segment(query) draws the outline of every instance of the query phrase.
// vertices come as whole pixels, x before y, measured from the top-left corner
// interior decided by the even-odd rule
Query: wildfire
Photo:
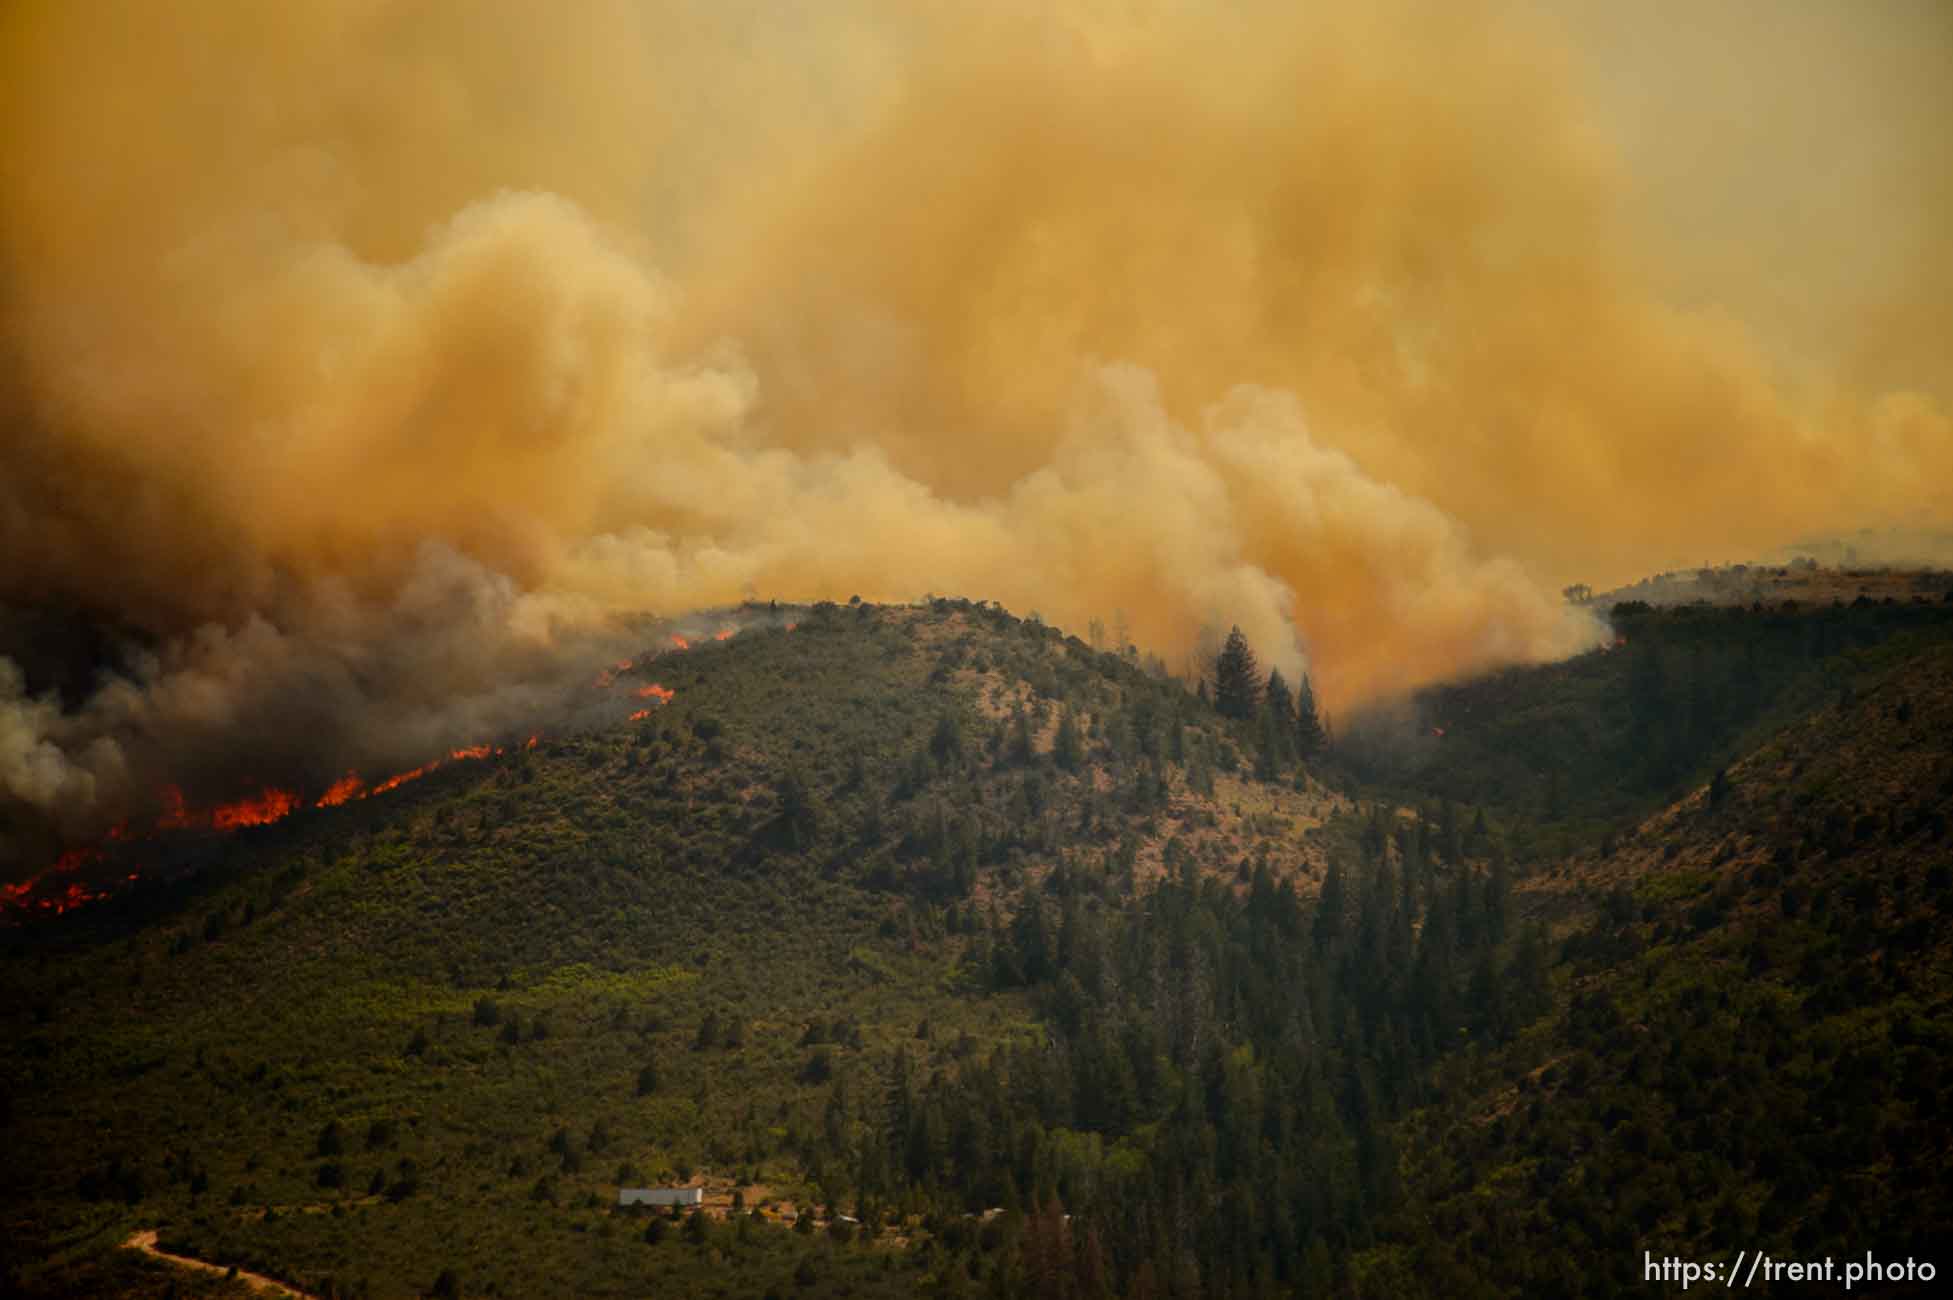
[[[108,897],[104,892],[89,889],[77,883],[71,883],[58,895],[34,900],[32,906],[38,911],[60,915],[84,904]]]
[[[383,794],[409,782],[423,777],[451,761],[476,761],[499,755],[506,752],[503,748],[484,744],[454,749],[443,759],[437,759],[414,769],[394,775],[376,785],[361,798]],[[534,748],[539,738],[533,735],[527,743],[527,748]]]
[[[635,693],[637,698],[644,699],[654,698],[663,703],[669,703],[675,696],[675,691],[656,683],[652,683],[638,689]]]
[[[440,759],[418,767],[389,777],[374,786],[365,797],[387,793],[411,781],[419,779],[440,766]]]
[[[723,642],[728,640],[736,634],[737,629],[732,627],[726,627],[718,631],[714,636],[715,641]]]
[[[640,709],[629,715],[629,720],[634,722],[646,720],[650,715],[650,710],[646,709]]]
[[[28,897],[50,872],[16,884],[0,885],[0,905],[10,910],[57,915],[63,914],[83,904],[107,897],[104,892],[90,889],[82,884],[71,882],[59,893],[36,898]]]
[[[267,786],[256,796],[207,808],[190,808],[182,789],[171,784],[160,791],[161,808],[154,819],[150,833],[179,830],[210,830],[225,832],[279,822],[304,805],[294,791]],[[71,873],[88,864],[105,860],[101,845],[72,849],[62,854],[50,870],[30,880],[14,884],[0,884],[0,910],[59,915],[88,902],[107,897],[105,893],[72,883],[59,895],[31,897],[44,880],[58,873]],[[369,787],[357,771],[350,771],[330,785],[311,805],[320,808],[334,807],[394,790],[451,762],[478,761],[506,753],[500,745],[480,744],[450,750],[447,755],[411,770],[398,773]],[[106,841],[131,841],[142,837],[125,820],[107,832]],[[530,735],[524,747],[532,750],[540,744],[541,735]],[[141,873],[130,872],[126,880],[136,881]]]
[[[357,772],[349,771],[345,776],[334,782],[318,800],[316,806],[321,808],[338,806],[362,795],[365,785],[364,781]]]
[[[670,638],[672,645],[677,649],[682,651],[691,649],[690,643],[684,636],[673,634]]]
[[[227,831],[247,826],[266,825],[282,819],[296,808],[299,801],[294,792],[267,787],[258,797],[219,806],[212,811],[211,823],[216,830]]]
[[[619,675],[629,672],[634,668],[633,662],[627,659],[618,661],[614,664],[598,672],[593,682],[593,686],[598,689],[606,689],[613,685]]]
[[[180,787],[168,786],[162,792],[164,806],[155,823],[157,830],[199,829],[212,828],[225,831],[275,822],[290,814],[300,803],[298,796],[292,791],[267,787],[257,796],[215,806],[207,810],[189,808]]]

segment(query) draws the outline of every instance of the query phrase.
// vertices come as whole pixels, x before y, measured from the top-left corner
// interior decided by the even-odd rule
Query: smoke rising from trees
[[[1844,155],[1874,137],[1891,157],[1854,171],[1878,200],[1798,218],[1816,247],[1861,249],[1864,274],[1815,276],[1794,339],[1774,335],[1733,272],[1711,297],[1678,289],[1700,250],[1663,215],[1721,160],[1699,137],[1686,167],[1625,128],[1619,85],[1638,65],[1620,18],[1499,3],[980,6],[455,2],[24,4],[0,21],[0,601],[55,605],[142,629],[146,647],[82,703],[57,703],[0,673],[0,792],[83,820],[131,800],[186,755],[331,770],[382,751],[465,742],[532,709],[630,615],[737,601],[970,592],[1070,627],[1123,610],[1136,641],[1177,663],[1204,625],[1231,625],[1334,710],[1435,678],[1581,650],[1597,629],[1556,592],[1837,526],[1944,526],[1953,434],[1946,412],[1949,162],[1921,124],[1947,120],[1947,24],[1933,7],[1868,10],[1827,68],[1860,105],[1811,144]],[[1761,59],[1743,85],[1752,109],[1801,67],[1753,14]],[[1683,84],[1661,111],[1726,108],[1708,82]]]

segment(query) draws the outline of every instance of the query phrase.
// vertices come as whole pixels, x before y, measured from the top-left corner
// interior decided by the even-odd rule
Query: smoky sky
[[[21,0],[0,16],[0,601],[55,606],[140,632],[80,699],[36,692],[18,667],[0,668],[0,791],[77,826],[115,814],[186,763],[222,780],[298,780],[519,724],[627,634],[620,620],[739,601],[970,594],[1074,628],[1123,611],[1139,642],[1175,663],[1205,629],[1236,624],[1339,709],[1435,679],[1580,651],[1599,631],[1558,589],[1752,553],[1826,529],[1948,526],[1952,61],[1948,11],[1937,3],[1661,5],[1454,3],[813,4],[381,0],[147,5]]]

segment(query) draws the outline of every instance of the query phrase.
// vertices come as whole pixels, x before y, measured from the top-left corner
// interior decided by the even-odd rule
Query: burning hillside
[[[139,879],[139,871],[121,877],[119,867],[108,876],[108,888],[73,878],[86,869],[109,863],[112,849],[118,862],[140,855],[139,844],[162,835],[195,832],[223,834],[277,823],[305,808],[329,809],[391,792],[450,763],[482,761],[508,753],[504,747],[484,744],[450,750],[447,756],[369,784],[356,772],[348,772],[309,801],[294,790],[267,787],[253,796],[205,807],[191,807],[179,786],[165,786],[160,796],[161,808],[145,829],[134,830],[127,821],[117,824],[100,843],[65,851],[50,869],[24,881],[0,887],[0,913],[57,915],[108,896],[114,884]]]
[[[205,833],[223,834],[275,824],[305,809],[329,810],[388,794],[448,766],[502,758],[514,748],[535,749],[542,737],[533,733],[518,747],[484,742],[459,746],[416,766],[370,779],[359,770],[348,770],[309,792],[301,786],[263,785],[250,795],[204,804],[193,803],[179,784],[163,784],[146,818],[123,820],[82,846],[65,850],[52,866],[0,892],[0,913],[58,915],[107,896],[117,882],[114,865],[132,856],[128,846],[166,834]],[[670,704],[676,691],[656,681],[631,686],[629,679],[640,670],[637,658],[619,658],[598,673],[592,684],[605,691],[629,685],[628,700]],[[556,710],[558,718],[581,718],[584,726],[615,719],[615,710],[589,712],[590,705]],[[646,661],[691,649],[692,639],[674,632]],[[729,642],[740,631],[737,624],[718,621],[707,644]],[[624,715],[631,722],[647,720],[652,710],[640,707]],[[753,620],[780,626],[777,614],[752,614]],[[90,883],[75,878],[85,868],[97,868]]]
[[[188,805],[321,799],[342,779],[565,721],[564,694],[648,643],[639,620],[753,597],[909,599],[939,589],[999,600],[1078,632],[1102,620],[1177,668],[1232,624],[1335,711],[1439,679],[1580,652],[1606,633],[1558,591],[1875,522],[1947,527],[1950,184],[1935,128],[1953,114],[1944,27],[1913,12],[1705,20],[1705,28],[1514,3],[926,6],[838,2],[783,24],[749,6],[287,3],[259,22],[224,0],[137,6],[80,0],[6,7],[0,39],[0,602],[99,624],[100,659],[82,669],[0,635],[0,870],[35,863],[182,788]],[[1836,55],[1822,88],[1794,60],[1746,59],[1744,79],[1684,75],[1659,107],[1618,99],[1641,58],[1686,71],[1668,48],[1765,50],[1785,25]],[[1712,120],[1799,122],[1776,152],[1649,126],[1706,108]],[[1786,311],[1781,274],[1697,274],[1763,243],[1774,266],[1817,267]],[[670,632],[670,648],[701,647],[734,629],[705,619]]]

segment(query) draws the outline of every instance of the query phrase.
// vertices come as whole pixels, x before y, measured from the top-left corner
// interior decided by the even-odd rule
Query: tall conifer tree
[[[1254,717],[1260,694],[1260,680],[1256,659],[1239,627],[1234,626],[1215,662],[1215,707],[1224,716],[1237,719],[1248,719]]]

